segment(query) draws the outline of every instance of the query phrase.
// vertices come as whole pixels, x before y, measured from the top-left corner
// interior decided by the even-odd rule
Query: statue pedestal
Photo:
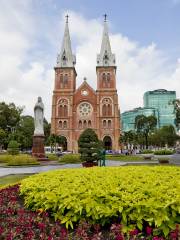
[[[45,155],[44,146],[44,140],[45,136],[43,135],[34,135],[33,138],[32,156],[37,158],[39,161],[48,160]]]

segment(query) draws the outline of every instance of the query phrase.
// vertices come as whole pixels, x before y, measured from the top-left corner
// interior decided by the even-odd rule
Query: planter
[[[82,162],[82,166],[85,167],[89,167],[98,166],[98,162]]]
[[[160,164],[169,164],[169,159],[167,158],[160,158],[158,159],[159,163]]]

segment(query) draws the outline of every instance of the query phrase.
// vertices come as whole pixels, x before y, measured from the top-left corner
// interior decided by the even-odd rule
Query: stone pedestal
[[[37,159],[41,161],[44,160],[49,160],[45,157],[44,144],[44,140],[45,136],[43,135],[34,135],[33,138],[32,156],[37,158]]]

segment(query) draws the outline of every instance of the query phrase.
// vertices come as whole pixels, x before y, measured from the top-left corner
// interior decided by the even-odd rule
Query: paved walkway
[[[42,166],[24,167],[9,167],[11,168],[5,167],[0,167],[0,177],[12,174],[21,174],[25,173],[27,174],[43,172],[50,170],[57,169],[75,168],[80,168],[83,166],[80,164],[67,164],[63,165],[54,165]],[[156,161],[136,162],[130,162],[112,161],[106,160],[106,166],[116,166],[133,165],[155,164],[159,163]]]

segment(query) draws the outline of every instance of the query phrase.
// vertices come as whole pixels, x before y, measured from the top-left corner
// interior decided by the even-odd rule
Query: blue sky
[[[159,88],[165,88],[171,90],[177,90],[177,96],[180,97],[180,29],[179,25],[180,21],[180,0],[113,0],[109,1],[67,0],[0,0],[0,85],[1,83],[0,101],[14,102],[18,105],[25,105],[25,113],[29,114],[33,114],[33,106],[38,95],[42,96],[45,103],[47,118],[50,119],[51,111],[51,100],[54,82],[54,75],[53,68],[56,62],[56,58],[57,54],[60,49],[64,30],[64,14],[69,13],[70,17],[69,24],[73,51],[76,55],[77,59],[76,69],[78,74],[77,81],[78,86],[85,75],[91,85],[96,89],[96,55],[100,50],[102,32],[103,14],[107,12],[112,50],[116,54],[117,64],[117,85],[121,112],[135,107],[142,106],[143,92]]]

